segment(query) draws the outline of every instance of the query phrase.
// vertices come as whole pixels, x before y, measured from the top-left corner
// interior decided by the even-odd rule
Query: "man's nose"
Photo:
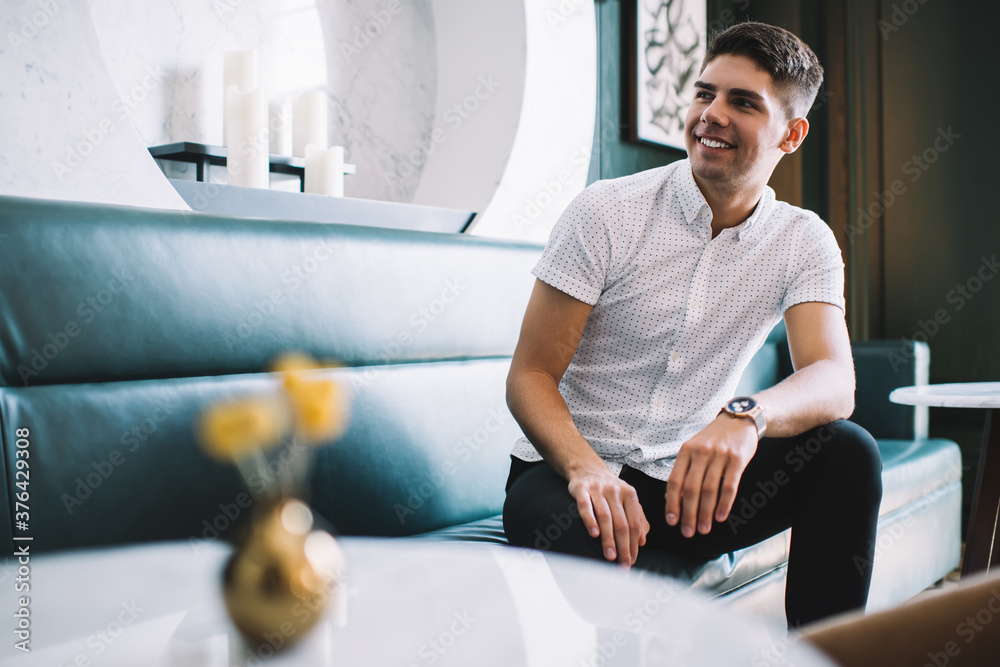
[[[728,125],[728,119],[723,102],[720,97],[716,97],[704,110],[702,114],[701,120],[708,124],[716,124],[722,126]]]

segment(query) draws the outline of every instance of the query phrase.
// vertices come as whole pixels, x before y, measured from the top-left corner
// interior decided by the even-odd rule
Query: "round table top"
[[[438,665],[544,665],[548,667],[684,664],[691,666],[762,664],[779,655],[784,664],[832,667],[832,663],[806,643],[756,619],[745,617],[670,579],[638,570],[626,572],[613,565],[496,545],[405,539],[340,538],[348,568],[320,622],[290,650],[276,653],[270,645],[249,646],[238,636],[227,615],[221,592],[221,572],[231,550],[219,543],[168,543],[30,556],[30,654],[14,649],[11,636],[0,645],[0,663],[14,665],[188,665],[229,667],[247,665]],[[0,590],[0,604],[6,614],[19,607],[12,583],[18,564],[9,560],[2,573],[11,576]],[[283,643],[282,634],[275,631],[273,644]]]
[[[894,403],[910,405],[940,407],[967,408],[1000,408],[1000,382],[976,382],[969,383],[935,384],[897,388],[890,393],[889,400]]]

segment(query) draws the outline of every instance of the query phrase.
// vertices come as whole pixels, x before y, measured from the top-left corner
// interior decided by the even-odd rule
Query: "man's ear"
[[[790,119],[787,126],[786,135],[778,149],[787,154],[795,152],[808,134],[809,126],[808,120],[803,117]]]

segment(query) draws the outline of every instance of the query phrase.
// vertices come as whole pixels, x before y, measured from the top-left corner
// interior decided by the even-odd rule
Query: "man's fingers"
[[[648,530],[648,523],[645,518],[642,508],[638,500],[637,494],[633,489],[629,489],[625,494],[624,503],[624,507],[627,518],[629,545],[629,565],[634,564],[637,557],[640,544],[644,543],[644,535],[646,530]]]
[[[731,460],[724,471],[724,477],[719,496],[719,500],[715,518],[718,522],[726,521],[732,509],[734,503],[742,473],[745,468],[736,460]]]
[[[628,500],[629,490],[624,490],[617,487],[607,489],[607,501],[611,509],[614,537],[618,562],[627,564],[631,564],[631,539],[630,518],[627,514],[625,504]]]
[[[677,525],[680,517],[681,501],[681,493],[687,473],[690,457],[685,454],[682,450],[678,455],[673,469],[668,479],[666,493],[665,519],[668,525],[673,526]]]
[[[695,533],[701,497],[701,492],[706,470],[704,462],[695,459],[687,473],[681,491],[682,500],[681,515],[681,532],[686,537],[692,537]]]
[[[716,455],[709,466],[701,486],[700,505],[698,516],[697,531],[702,534],[708,534],[711,529],[714,515],[717,507],[722,479],[726,466],[726,460]]]
[[[614,524],[612,510],[604,496],[598,495],[593,500],[597,517],[602,545],[602,549],[604,556],[607,560],[614,561],[618,553],[615,546]]]
[[[572,489],[570,494],[573,495],[577,503],[579,513],[586,529],[591,537],[598,537],[600,534],[600,529],[594,512],[592,500],[589,492],[585,488],[579,487],[574,494]]]

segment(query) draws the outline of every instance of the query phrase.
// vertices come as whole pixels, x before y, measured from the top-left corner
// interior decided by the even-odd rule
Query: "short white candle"
[[[227,91],[227,109],[229,113],[227,151],[227,166],[228,184],[233,185],[267,189],[269,184],[269,148],[267,120],[268,116],[266,95],[261,87],[245,93],[240,92],[234,84]]]
[[[344,146],[338,146],[322,149],[311,144],[306,147],[305,154],[305,192],[309,193],[341,197],[344,197]]]
[[[321,149],[326,149],[328,144],[327,131],[327,94],[322,91],[313,91],[302,95],[295,102],[293,112],[293,155],[304,158],[306,154],[306,146],[311,144]]]
[[[258,53],[254,50],[246,50],[244,51],[232,51],[224,53],[223,90],[223,144],[228,146],[228,138],[226,134],[228,123],[228,113],[225,108],[227,97],[227,92],[231,86],[236,86],[239,92],[246,93],[258,87],[259,68]]]

